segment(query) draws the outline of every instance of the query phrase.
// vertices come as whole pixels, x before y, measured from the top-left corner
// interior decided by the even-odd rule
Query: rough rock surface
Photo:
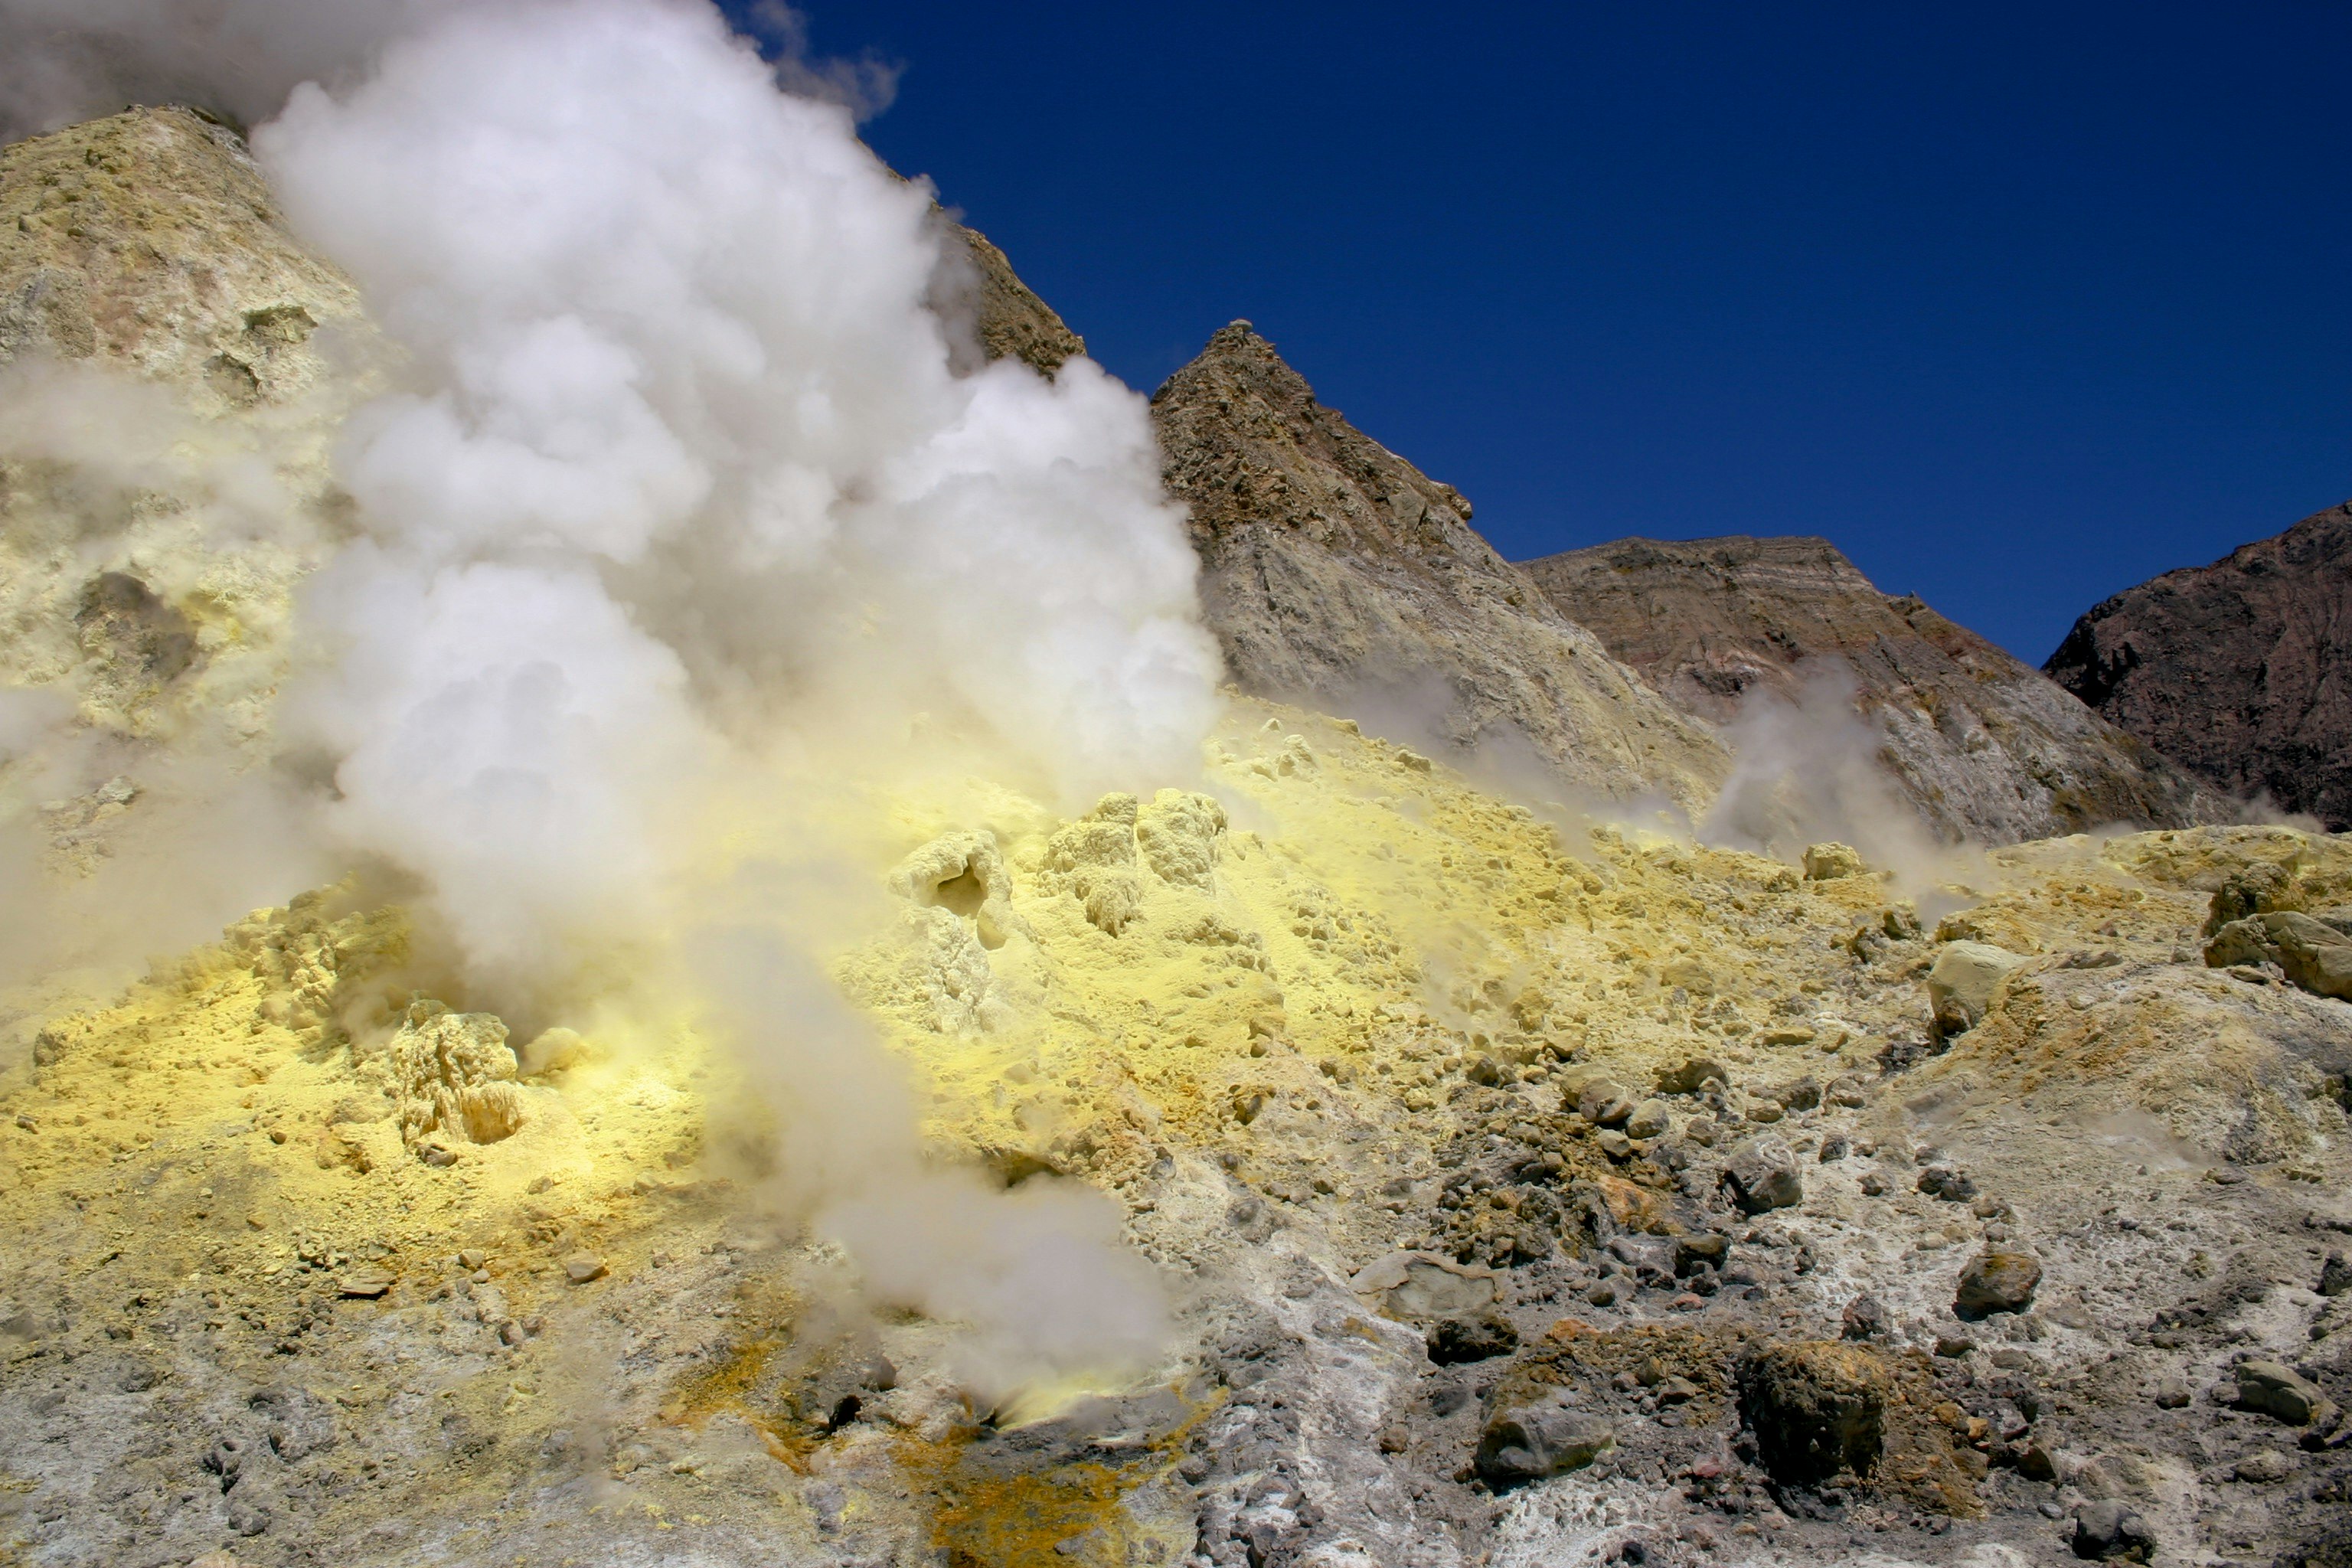
[[[959,226],[958,232],[967,245],[976,275],[976,295],[969,300],[982,346],[988,358],[1016,357],[1049,375],[1068,359],[1086,353],[1084,339],[1067,327],[1056,311],[1021,280],[1003,250],[976,230]]]
[[[1912,597],[1883,595],[1836,548],[1822,539],[1727,537],[1679,542],[1631,539],[1525,563],[1524,569],[1567,616],[1590,629],[1669,699],[1712,721],[1729,720],[1754,689],[1798,700],[1813,668],[1836,660],[1853,673],[1854,706],[1882,735],[1881,761],[1921,814],[1943,837],[2004,844],[2116,822],[2163,827],[2232,819],[2231,809],[2141,740],[2106,722],[2028,666]]]
[[[358,296],[340,272],[308,251],[284,226],[268,188],[234,132],[186,109],[137,109],[0,149],[0,362],[42,349],[68,360],[100,357],[158,379],[207,390],[218,405],[244,407],[261,398],[280,399],[318,375],[318,361],[302,352],[317,327],[359,314]]]
[[[14,684],[58,683],[73,690],[85,723],[148,739],[183,729],[193,715],[218,719],[239,740],[265,728],[292,583],[317,563],[334,527],[325,458],[336,420],[361,389],[370,332],[351,283],[285,229],[265,182],[233,132],[184,109],[138,109],[0,149],[0,374],[40,378],[40,399],[62,410],[89,405],[91,418],[121,432],[109,462],[77,449],[45,450],[37,433],[0,458],[0,673]],[[316,532],[236,542],[236,529],[201,527],[264,467]],[[318,339],[329,328],[341,337],[346,374],[331,375]]]
[[[1160,1364],[1086,1387],[980,1393],[955,1323],[906,1310],[869,1314],[777,1170],[767,1062],[617,991],[509,1051],[502,1019],[432,1000],[448,968],[398,910],[324,890],[249,916],[126,988],[0,997],[0,1561],[64,1564],[558,1563],[1066,1568],[1537,1568],[1586,1563],[2020,1566],[2083,1550],[2197,1563],[2345,1561],[2352,1312],[2341,1257],[2352,1230],[2352,1007],[2258,963],[2206,967],[2202,926],[2352,904],[2352,842],[2273,826],[2054,839],[1994,852],[1929,934],[1885,871],[1841,860],[1836,877],[1563,813],[1548,821],[1349,721],[1238,698],[1193,778],[1068,817],[1001,783],[942,796],[925,784],[844,825],[839,863],[913,919],[848,936],[830,977],[905,1072],[930,1155],[1021,1183],[1085,1183],[1118,1209],[1122,1240],[1166,1278],[1176,1328]],[[1939,949],[1965,940],[2019,957],[1965,1034],[1937,1036],[1927,983]],[[91,637],[170,666],[172,591],[94,595]],[[2037,1258],[2034,1298],[1971,1322],[1955,1311],[1971,1258]],[[940,1027],[940,985],[952,973],[987,999],[971,1029]],[[1786,1173],[1783,1205],[1748,1214],[1739,1195]],[[110,780],[90,814],[135,808],[136,786]],[[1781,1462],[1823,1432],[1836,1467]]]
[[[2095,710],[2220,789],[2244,795],[2263,795],[2283,808],[2312,815],[2336,831],[2352,827],[2352,501],[2308,517],[2278,536],[2245,545],[2211,565],[2171,571],[2103,602],[2080,618],[2043,669]]]
[[[1432,480],[1319,402],[1307,382],[1245,321],[1228,325],[1152,396],[1170,493],[1189,505],[1205,613],[1233,678],[1246,692],[1304,700],[1382,723],[1429,721],[1450,745],[1520,752],[1579,791],[1622,798],[1658,793],[1695,805],[1723,779],[1727,759],[1711,734],[1660,700],[1587,632],[1560,613],[1470,527],[1471,505],[1454,488]]]

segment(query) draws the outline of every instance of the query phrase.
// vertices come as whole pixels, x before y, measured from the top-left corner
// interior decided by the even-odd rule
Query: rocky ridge
[[[2046,673],[2107,720],[2173,758],[2212,786],[2315,816],[2334,831],[2352,827],[2352,502],[2312,515],[2274,538],[2244,545],[2212,565],[2172,571],[2105,601],[2082,616],[2043,668]]]
[[[2005,844],[2116,822],[2164,827],[2233,819],[2232,807],[2136,736],[2108,723],[2038,672],[1911,596],[1885,595],[1825,539],[1728,537],[1677,542],[1631,539],[1525,563],[1524,569],[1566,616],[1588,627],[1670,700],[1715,722],[1729,721],[1753,690],[1800,701],[1808,679],[1832,662],[1852,677],[1852,704],[1881,736],[1880,761],[1920,816],[1946,839]]]
[[[1517,752],[1549,774],[1550,784],[1621,799],[1651,794],[1696,806],[1723,780],[1727,760],[1712,733],[1661,700],[1470,528],[1471,505],[1454,488],[1432,480],[1318,400],[1308,384],[1245,321],[1224,327],[1152,396],[1169,493],[1189,506],[1205,617],[1243,690],[1282,700],[1305,700],[1414,728],[1431,725],[1451,747]]]

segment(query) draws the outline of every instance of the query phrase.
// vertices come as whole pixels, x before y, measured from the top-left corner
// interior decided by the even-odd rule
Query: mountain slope
[[[1470,503],[1454,488],[1430,479],[1318,401],[1309,386],[1248,323],[1234,321],[1153,395],[1169,492],[1190,505],[1204,611],[1236,682],[1252,693],[1433,718],[1441,737],[1463,748],[1524,746],[1559,779],[1614,797],[1662,793],[1688,805],[1703,800],[1725,774],[1725,752],[1706,728],[1674,711],[1469,527]]]
[[[1524,568],[1565,615],[1595,631],[1615,656],[1643,673],[1661,692],[1706,719],[1728,721],[1752,689],[1799,698],[1810,660],[1841,660],[1853,674],[1855,704],[1884,735],[1881,761],[1921,815],[1942,837],[2006,844],[2116,821],[2167,827],[2228,819],[2230,808],[2142,742],[2101,720],[2027,666],[1914,598],[1885,595],[1824,539],[1729,537],[1675,543],[1633,539],[1537,560]]]
[[[2246,795],[2260,793],[2287,809],[2312,814],[2336,832],[2352,828],[2352,502],[2315,514],[2273,538],[2248,544],[2211,565],[2173,571],[2105,601],[2081,618],[2044,667],[2045,672],[2106,719],[2176,759],[2216,787]]]

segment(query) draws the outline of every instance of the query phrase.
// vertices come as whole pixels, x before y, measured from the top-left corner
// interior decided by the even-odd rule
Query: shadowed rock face
[[[2352,827],[2352,501],[2305,519],[2279,536],[2246,545],[2209,566],[2175,570],[2105,601],[2081,618],[2043,668],[2051,677],[2101,714],[2220,788],[2246,795],[2263,793],[2282,807],[2315,816],[2335,832]]]
[[[1567,616],[1588,627],[1670,700],[1718,722],[1738,712],[1742,697],[1756,688],[1797,700],[1811,660],[1841,660],[1854,675],[1854,705],[1883,734],[1881,761],[1926,820],[1942,836],[2004,844],[2117,821],[2167,826],[2230,819],[2231,808],[2142,742],[2106,722],[2028,666],[1911,596],[1885,595],[1824,539],[1732,537],[1681,542],[1632,539],[1526,563],[1525,570]]]
[[[1709,731],[1659,699],[1470,528],[1471,505],[1453,487],[1433,481],[1318,402],[1307,384],[1244,321],[1221,331],[1153,396],[1169,492],[1189,504],[1205,614],[1236,683],[1255,694],[1310,697],[1334,709],[1418,715],[1458,748],[1518,747],[1570,784],[1618,797],[1657,792],[1690,804],[1705,797],[1725,774],[1725,753]]]

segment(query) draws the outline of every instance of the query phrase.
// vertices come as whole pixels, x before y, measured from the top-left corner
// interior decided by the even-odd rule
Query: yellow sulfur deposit
[[[903,1065],[932,1155],[1023,1183],[1068,1178],[1110,1193],[1181,1305],[1174,1357],[1139,1382],[983,1408],[955,1380],[952,1324],[863,1312],[831,1247],[771,1195],[776,1126],[744,1110],[745,1062],[621,999],[512,1049],[504,1022],[418,994],[406,921],[330,890],[252,917],[105,1005],[47,1017],[5,1094],[10,1385],[106,1388],[168,1405],[119,1421],[114,1474],[149,1475],[141,1433],[299,1432],[245,1503],[271,1510],[257,1543],[394,1539],[477,1560],[546,1560],[674,1537],[709,1553],[926,1541],[952,1563],[1176,1562],[1192,1546],[1191,1454],[1251,1401],[1243,1302],[1353,1303],[1305,1332],[1328,1400],[1387,1402],[1417,1376],[1418,1339],[1346,1279],[1401,1246],[1571,1286],[1596,1234],[1671,1230],[1689,1165],[1760,1132],[1799,1152],[1811,1274],[1764,1323],[1834,1311],[1863,1286],[1902,1310],[1994,1226],[2047,1233],[2121,1161],[2183,1191],[2224,1156],[2334,1180],[2343,1115],[2284,1025],[2324,1003],[2188,963],[2210,889],[2234,867],[2279,860],[2324,894],[2352,873],[2344,846],[2286,829],[2221,829],[2040,843],[1987,856],[1969,889],[1895,889],[1877,871],[1808,880],[1795,866],[1512,803],[1348,723],[1237,700],[1212,749],[1207,788],[1108,798],[1069,821],[1004,794],[962,824],[909,799],[888,811],[866,874],[895,917],[836,954],[834,976]],[[1914,1197],[1893,1226],[1826,1145],[1970,1148],[1995,1218]],[[1949,1043],[1931,1038],[1923,977],[1938,947],[1932,927],[2022,958],[1984,1021]],[[2103,1282],[2051,1250],[2042,1297],[2059,1325],[2104,1313]],[[164,1489],[144,1527],[194,1535],[253,1524]],[[16,1484],[46,1496],[47,1460],[11,1460]],[[1398,1463],[1433,1441],[1407,1420]],[[582,1477],[574,1504],[531,1490]]]

